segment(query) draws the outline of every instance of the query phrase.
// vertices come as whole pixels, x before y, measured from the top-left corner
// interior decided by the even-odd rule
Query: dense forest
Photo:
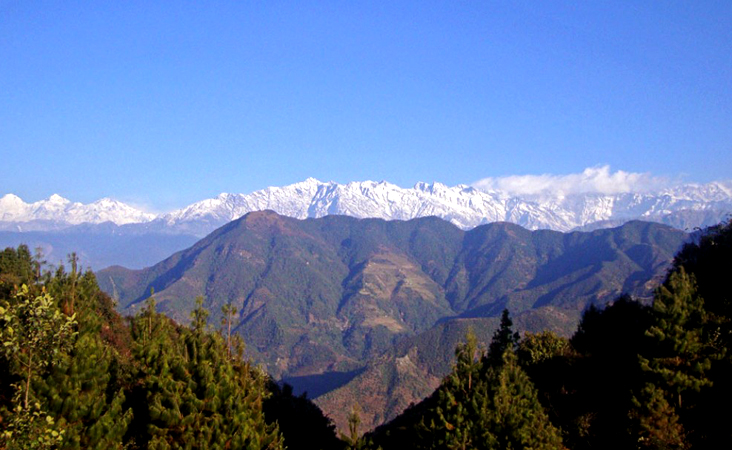
[[[92,272],[80,272],[73,254],[70,258],[70,270],[62,267],[44,273],[38,257],[33,257],[26,246],[0,252],[0,338],[2,345],[0,356],[0,449],[257,449],[310,448],[314,440],[319,448],[343,448],[330,421],[305,397],[294,397],[290,388],[277,385],[265,373],[242,358],[243,342],[230,333],[224,320],[220,331],[212,331],[206,326],[208,312],[200,306],[193,311],[191,325],[184,328],[156,311],[153,295],[141,313],[126,319],[117,314],[113,301],[100,290]]]
[[[99,289],[94,273],[80,269],[74,254],[69,257],[69,267],[45,268],[41,255],[33,255],[25,245],[0,252],[0,449],[182,449],[329,448],[562,449],[626,448],[659,449],[721,448],[732,439],[727,407],[732,401],[731,374],[732,298],[729,280],[732,254],[732,222],[707,229],[677,254],[672,268],[650,303],[642,303],[624,295],[603,308],[589,307],[571,340],[546,332],[521,336],[513,331],[509,312],[504,310],[499,328],[490,339],[470,333],[456,349],[453,370],[430,397],[406,410],[401,416],[365,435],[360,435],[358,405],[354,404],[347,431],[338,438],[330,420],[304,396],[297,396],[242,357],[244,344],[231,330],[230,319],[235,313],[230,305],[222,307],[220,327],[211,328],[201,299],[192,313],[189,326],[181,326],[156,311],[154,292],[138,314],[125,318],[116,313],[114,301]]]

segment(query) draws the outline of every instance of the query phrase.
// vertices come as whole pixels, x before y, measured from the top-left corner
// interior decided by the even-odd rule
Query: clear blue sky
[[[732,1],[703,1],[353,2],[11,1],[0,0],[0,154],[3,164],[0,194],[12,192],[31,202],[57,193],[76,201],[88,202],[107,196],[165,211],[225,192],[247,193],[267,186],[291,184],[311,176],[326,181],[386,180],[408,188],[418,181],[438,181],[450,185],[509,175],[578,173],[590,166],[609,165],[615,170],[642,172],[700,182],[732,178]]]

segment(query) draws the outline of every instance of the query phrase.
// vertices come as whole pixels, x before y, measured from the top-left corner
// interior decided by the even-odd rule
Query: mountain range
[[[57,195],[30,204],[11,194],[0,197],[0,245],[15,246],[22,243],[41,248],[49,261],[63,261],[71,250],[77,252],[82,263],[97,269],[115,264],[133,268],[148,267],[168,255],[185,248],[219,227],[252,211],[271,210],[283,215],[300,219],[335,215],[392,220],[405,220],[429,216],[439,217],[465,230],[492,222],[512,222],[530,230],[547,229],[558,231],[589,230],[618,226],[630,220],[656,221],[684,230],[713,225],[725,219],[732,211],[732,181],[703,184],[688,184],[645,193],[600,194],[596,193],[564,194],[545,191],[528,195],[518,195],[496,189],[481,189],[465,185],[449,187],[439,183],[418,183],[412,188],[403,188],[387,182],[353,182],[345,184],[310,179],[284,187],[272,187],[248,194],[222,194],[215,198],[204,200],[175,211],[154,215],[108,198],[88,204],[74,203]]]
[[[109,222],[119,225],[134,223],[144,223],[152,220],[157,216],[145,212],[119,201],[108,198],[104,198],[89,204],[74,202],[55,194],[44,200],[32,203],[26,203],[16,195],[8,194],[0,198],[0,223],[5,230],[29,231],[33,230],[37,231],[62,228],[83,223],[91,223],[95,224]]]
[[[116,299],[122,312],[134,315],[153,291],[159,310],[180,322],[187,322],[198,295],[203,297],[214,327],[220,323],[222,305],[231,304],[237,311],[234,330],[245,338],[248,353],[274,376],[289,381],[300,391],[307,390],[343,430],[352,401],[362,404],[364,425],[369,428],[395,416],[413,401],[423,399],[449,369],[454,345],[471,325],[487,343],[501,311],[507,307],[516,317],[521,330],[552,329],[564,335],[575,327],[582,310],[590,304],[604,304],[625,292],[641,298],[648,298],[687,234],[660,224],[635,221],[616,228],[566,233],[547,230],[531,231],[511,223],[499,222],[464,230],[435,216],[402,221],[334,216],[300,220],[267,211],[249,213],[217,229],[191,247],[141,271],[115,266],[96,272],[100,286]]]

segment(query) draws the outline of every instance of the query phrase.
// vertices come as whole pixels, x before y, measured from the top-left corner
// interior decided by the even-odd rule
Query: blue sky
[[[407,188],[419,181],[437,181],[451,185],[514,175],[577,174],[594,167],[700,182],[732,178],[732,1],[426,2],[294,2],[0,1],[0,152],[4,165],[0,194],[12,192],[31,202],[56,193],[83,203],[107,196],[163,211],[226,192],[244,193],[314,177],[326,181],[386,180]]]

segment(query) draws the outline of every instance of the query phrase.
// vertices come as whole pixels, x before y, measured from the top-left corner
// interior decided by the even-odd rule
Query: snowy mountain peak
[[[21,198],[14,194],[10,193],[7,194],[0,198],[0,203],[3,204],[10,204],[21,203],[23,202]]]
[[[6,222],[19,223],[37,221],[47,221],[55,223],[72,225],[84,223],[95,223],[112,222],[118,225],[151,221],[155,218],[154,214],[147,213],[121,202],[108,198],[104,198],[89,204],[85,204],[73,202],[57,194],[53,194],[47,199],[32,203],[26,203],[18,196],[11,194],[7,194],[0,199],[0,222]]]
[[[54,221],[70,224],[112,222],[119,224],[149,223],[147,229],[204,236],[216,228],[253,211],[272,210],[280,214],[301,219],[335,214],[366,218],[380,218],[388,220],[406,220],[419,217],[438,216],[464,229],[496,221],[513,222],[530,229],[552,229],[561,231],[615,225],[635,219],[660,221],[681,228],[711,225],[724,219],[732,210],[732,182],[726,181],[703,184],[687,184],[651,192],[628,192],[612,194],[547,192],[520,195],[490,186],[469,186],[463,184],[451,187],[438,182],[429,183],[419,182],[412,188],[403,188],[385,181],[364,181],[341,184],[309,178],[304,181],[281,187],[271,187],[248,194],[221,193],[217,197],[200,201],[178,210],[155,216],[109,198],[105,198],[90,204],[73,203],[55,194],[46,200],[28,204],[11,193],[0,198],[0,222]]]
[[[70,203],[70,200],[67,199],[57,194],[52,194],[46,201],[47,204],[61,204],[61,205]]]
[[[597,193],[561,195],[544,192],[540,195],[518,196],[494,188],[480,189],[465,184],[452,187],[436,182],[430,183],[418,182],[409,190],[384,181],[364,181],[341,184],[332,182],[324,183],[311,177],[304,181],[282,187],[271,187],[248,194],[231,195],[225,202],[220,199],[205,200],[159,218],[166,226],[179,227],[202,234],[252,211],[269,209],[281,214],[297,218],[320,217],[331,214],[348,215],[361,218],[372,217],[390,220],[402,220],[433,215],[446,219],[465,229],[489,222],[506,221],[517,223],[529,229],[545,228],[566,231],[599,222],[613,224],[633,219],[660,220],[667,215],[692,211],[701,212],[700,220],[713,221],[723,216],[722,211],[732,211],[732,196],[716,185],[688,185],[672,190],[648,193],[601,194]],[[684,223],[698,219],[686,217]]]

